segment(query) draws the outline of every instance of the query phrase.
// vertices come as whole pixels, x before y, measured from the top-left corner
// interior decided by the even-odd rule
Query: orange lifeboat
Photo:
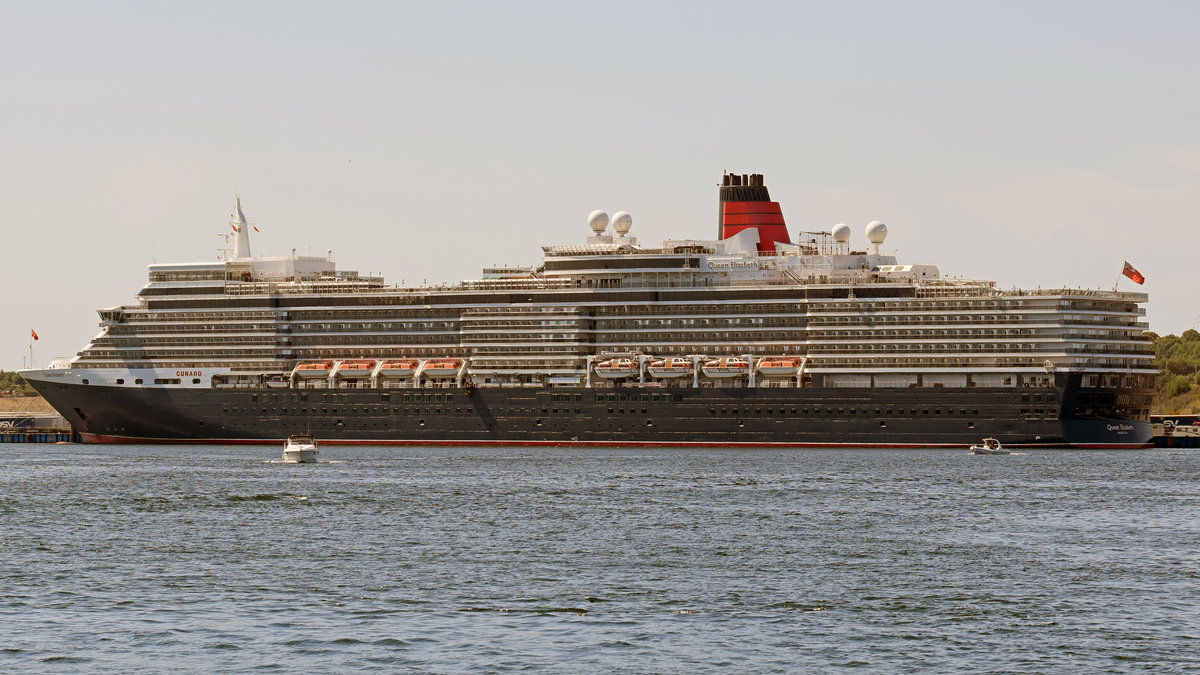
[[[749,365],[746,359],[735,357],[722,357],[717,359],[707,361],[702,367],[702,371],[707,377],[714,378],[728,378],[742,376],[749,374]]]
[[[419,367],[420,363],[417,359],[404,359],[402,360],[388,360],[383,362],[379,372],[381,376],[390,377],[408,378],[414,375]]]
[[[288,376],[283,374],[267,375],[262,379],[268,388],[274,388],[278,389],[290,387],[290,380]]]
[[[461,369],[463,363],[461,359],[432,359],[427,361],[421,372],[423,376],[434,379],[443,378],[455,377]]]
[[[337,367],[337,373],[338,377],[347,378],[369,377],[374,370],[376,363],[374,360],[345,360]]]
[[[799,371],[801,363],[801,359],[797,357],[770,357],[759,360],[757,368],[762,375],[769,377],[794,377]]]
[[[656,360],[650,363],[647,368],[647,372],[653,377],[658,378],[674,378],[693,375],[693,363],[690,359],[679,357],[672,357],[663,359]]]
[[[615,379],[636,376],[639,371],[637,362],[631,358],[614,358],[607,359],[596,364],[595,369],[596,374],[603,378],[610,379]]]
[[[304,378],[327,378],[333,367],[333,361],[329,360],[322,360],[320,361],[313,361],[303,362],[297,365],[294,372],[298,376]]]

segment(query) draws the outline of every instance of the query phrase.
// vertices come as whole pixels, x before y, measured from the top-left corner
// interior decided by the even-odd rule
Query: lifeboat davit
[[[425,366],[421,373],[425,377],[437,379],[438,378],[444,378],[455,377],[461,369],[463,363],[461,359],[433,359],[426,362]]]
[[[385,377],[394,377],[405,378],[412,377],[416,372],[420,364],[419,360],[413,359],[405,359],[403,360],[390,360],[384,361],[379,370],[379,374]]]
[[[631,358],[612,358],[599,362],[595,367],[596,374],[603,378],[614,379],[630,377],[638,375],[639,369],[637,362]]]
[[[770,357],[759,360],[757,368],[762,375],[769,377],[795,377],[799,371],[801,359],[796,357]]]
[[[749,374],[749,365],[746,359],[734,357],[720,357],[706,362],[702,367],[702,371],[707,377],[714,378],[728,378],[742,376]]]
[[[693,375],[693,363],[690,359],[678,357],[669,358],[656,360],[649,364],[646,371],[653,377],[658,378],[675,378]]]
[[[374,370],[376,363],[374,360],[363,360],[347,360],[340,363],[336,371],[338,376],[342,378],[348,378],[369,377]]]
[[[322,360],[320,361],[313,361],[303,362],[297,365],[294,372],[298,376],[304,378],[327,378],[333,367],[333,361],[329,360]]]

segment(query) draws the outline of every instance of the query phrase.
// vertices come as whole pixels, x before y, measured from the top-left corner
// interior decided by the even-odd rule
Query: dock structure
[[[0,443],[48,443],[71,442],[77,440],[75,432],[64,418],[57,413],[33,410],[23,411],[0,411]]]
[[[23,428],[18,430],[10,430],[0,431],[0,443],[68,443],[76,441],[74,433],[70,430],[56,429]]]
[[[1191,414],[1187,415],[1169,414],[1151,416],[1151,424],[1154,446],[1162,448],[1200,448],[1200,415]]]

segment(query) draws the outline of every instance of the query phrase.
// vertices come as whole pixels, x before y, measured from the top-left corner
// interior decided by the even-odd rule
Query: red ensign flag
[[[1144,283],[1145,277],[1139,272],[1129,263],[1125,260],[1122,274],[1136,283],[1140,285]]]
[[[33,340],[36,341],[40,339],[38,335],[34,329],[31,329],[31,335]]]

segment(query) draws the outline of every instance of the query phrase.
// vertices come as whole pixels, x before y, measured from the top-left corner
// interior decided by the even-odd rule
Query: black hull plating
[[[1148,422],[1102,417],[1079,419],[1063,416],[1059,404],[1031,409],[1030,398],[1071,401],[1075,393],[1061,381],[1056,389],[851,388],[493,389],[326,389],[284,390],[145,388],[92,386],[39,382],[36,387],[89,442],[279,442],[291,433],[308,431],[328,443],[587,445],[597,443],[640,445],[791,445],[873,447],[967,446],[985,436],[999,437],[1007,446],[1149,448],[1152,434]]]

